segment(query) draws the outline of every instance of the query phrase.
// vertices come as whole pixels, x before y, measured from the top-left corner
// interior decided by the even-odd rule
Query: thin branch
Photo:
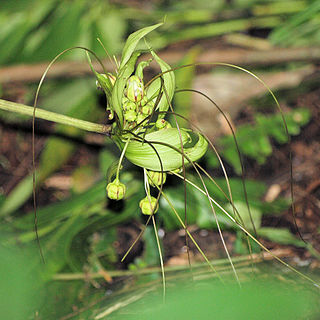
[[[103,279],[103,275],[97,272],[88,274],[84,273],[59,273],[53,276],[52,279],[54,281],[72,281],[76,280],[97,279]],[[132,276],[136,275],[151,274],[157,272],[161,272],[161,267],[151,267],[143,269],[131,271],[132,270],[109,270],[108,272],[111,277]],[[258,254],[252,254],[252,258],[256,264],[267,260],[273,260],[275,254],[279,257],[286,257],[290,256],[290,250],[286,249],[279,249],[277,250],[272,250],[268,253],[269,252],[264,252],[262,257],[260,253]],[[176,265],[174,266],[166,266],[166,272],[172,272],[185,271],[190,267],[187,265]],[[217,260],[213,260],[217,268],[223,270],[229,263],[228,259],[221,259]],[[251,263],[249,254],[244,256],[240,256],[233,259],[235,263]],[[198,262],[193,264],[193,268],[196,269],[206,268],[207,264],[202,262]]]
[[[107,125],[99,124],[83,120],[52,112],[37,108],[35,114],[36,118],[42,119],[54,122],[61,124],[69,125],[86,131],[99,133],[104,134],[109,134],[111,130],[111,126]],[[17,113],[25,115],[32,117],[33,115],[34,108],[30,106],[25,105],[0,99],[0,110],[8,111]]]
[[[232,48],[212,50],[208,50],[199,55],[196,63],[207,63],[215,61],[220,61],[223,56],[223,61],[227,63],[244,66],[269,65],[298,61],[311,62],[320,61],[320,47],[310,48],[273,48],[269,50],[251,50],[240,48]],[[48,62],[30,65],[18,65],[0,68],[0,83],[3,84],[15,82],[37,82],[41,77],[48,64]],[[76,77],[87,75],[92,73],[86,62],[64,61],[55,64],[55,67],[48,73],[47,78]],[[161,54],[162,59],[166,61],[170,64],[174,64],[181,60],[185,56],[185,51],[163,51]],[[109,60],[102,60],[107,71],[112,71],[113,67]],[[97,72],[102,72],[101,66],[97,63],[93,61],[93,66]],[[146,56],[142,56],[141,59],[147,58]]]

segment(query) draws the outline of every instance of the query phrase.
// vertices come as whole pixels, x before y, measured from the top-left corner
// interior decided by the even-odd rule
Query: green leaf
[[[256,207],[250,206],[250,207],[251,218],[250,216],[246,203],[238,200],[239,201],[234,201],[234,204],[242,220],[238,219],[237,220],[248,230],[253,230],[254,228],[255,227],[256,229],[260,227],[261,223],[262,214],[260,210]],[[230,203],[226,206],[226,210],[229,212],[233,212],[233,209]],[[253,222],[254,226],[253,228],[253,224],[252,226],[251,217]],[[238,215],[235,216],[238,217]]]
[[[23,50],[28,34],[35,28],[37,27],[52,8],[53,4],[53,1],[42,1],[22,12],[18,12],[7,16],[3,21],[7,26],[0,25],[0,29],[2,30],[0,38],[0,47],[6,49],[0,51],[0,63],[10,62],[17,61],[22,62],[18,58]]]
[[[240,151],[242,154],[254,159],[260,164],[264,164],[267,158],[272,154],[272,149],[269,137],[273,137],[278,143],[286,143],[288,139],[281,114],[265,115],[257,113],[255,116],[256,124],[253,125],[245,124],[241,126],[237,129],[236,136]],[[298,108],[284,114],[289,135],[296,135],[300,133],[300,128],[310,120],[311,116],[310,111],[304,108]],[[219,143],[221,147],[221,155],[231,164],[232,164],[238,174],[241,174],[241,166],[238,154],[234,144],[234,140],[232,136],[226,136],[219,139]]]
[[[116,54],[120,52],[122,48],[123,44],[123,40],[127,27],[127,23],[119,10],[114,10],[105,15],[99,17],[93,22],[96,26],[96,32],[93,37],[95,45],[91,49],[99,55],[105,54],[102,47],[96,40],[97,36],[101,41],[110,54]]]
[[[283,23],[279,24],[272,32],[269,37],[272,43],[276,45],[286,46],[291,45],[296,45],[297,41],[305,40],[304,45],[314,45],[318,42],[319,45],[319,38],[315,37],[315,38],[311,37],[319,31],[319,27],[316,21],[319,21],[320,5],[320,1],[310,1],[305,7],[305,9],[300,11],[288,19]]]
[[[131,57],[139,41],[146,35],[163,24],[164,23],[160,23],[155,25],[143,28],[131,34],[128,38],[126,42],[122,52],[122,56],[120,66],[120,70],[122,70],[125,66]]]
[[[180,218],[184,221],[185,213],[185,201],[187,201],[187,218],[188,224],[192,224],[196,223],[198,215],[201,211],[201,206],[198,200],[197,194],[199,194],[199,192],[193,188],[187,185],[187,195],[185,200],[184,185],[179,180],[179,184],[172,187],[166,187],[165,192],[166,196],[173,205]],[[163,221],[164,225],[166,231],[181,229],[182,227],[179,221],[173,212],[171,208],[165,198],[161,196],[160,201],[160,207],[158,217]]]
[[[55,55],[69,47],[75,46],[80,36],[79,29],[80,31],[81,17],[86,5],[80,1],[74,1],[68,6],[63,5],[60,4],[51,17],[50,23],[43,26],[43,28],[50,28],[46,36],[40,44],[34,51],[29,53],[30,55],[26,57],[27,61],[40,61],[52,59]]]
[[[293,245],[299,247],[303,247],[303,248],[307,246],[306,243],[301,240],[297,238],[287,229],[279,228],[274,228],[265,227],[258,229],[257,232],[259,236],[263,237],[275,242],[286,245]]]

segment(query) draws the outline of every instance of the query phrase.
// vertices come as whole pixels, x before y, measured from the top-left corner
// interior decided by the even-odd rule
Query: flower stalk
[[[52,112],[37,108],[35,112],[35,117],[37,118],[54,122],[61,124],[68,125],[84,130],[97,133],[104,134],[109,134],[111,130],[111,126],[107,125],[99,124],[83,120]],[[8,101],[6,100],[0,99],[0,110],[8,111],[13,112],[32,117],[33,116],[34,108],[26,105]]]

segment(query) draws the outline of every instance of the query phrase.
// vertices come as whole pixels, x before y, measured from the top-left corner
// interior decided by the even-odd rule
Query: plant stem
[[[61,124],[69,125],[87,131],[105,134],[109,133],[111,129],[110,125],[99,124],[87,121],[74,118],[64,115],[52,112],[37,108],[35,114],[36,118],[42,119],[54,122]],[[32,107],[21,104],[0,99],[0,109],[3,110],[18,113],[32,117],[34,108]]]
[[[248,264],[252,264],[251,259],[256,263],[264,262],[275,259],[270,253],[264,252],[262,256],[261,253],[242,256],[236,257],[232,260],[240,267],[249,265]],[[92,279],[96,279],[103,278],[103,276],[100,272],[87,274],[83,273],[58,273],[53,276],[52,280],[62,281],[79,280]],[[138,275],[149,274],[162,271],[160,267],[152,267],[130,271],[132,270],[109,270],[108,273],[111,277],[130,276]],[[212,260],[219,271],[227,270],[226,268],[230,269],[228,259],[220,259],[218,260]],[[166,266],[166,272],[175,272],[184,271],[188,270],[189,266],[187,264],[185,265]],[[286,257],[290,256],[289,250],[285,249],[280,249],[276,250],[272,250],[271,252],[279,257]],[[196,269],[206,268],[207,264],[202,262],[198,262],[193,264],[193,268]]]

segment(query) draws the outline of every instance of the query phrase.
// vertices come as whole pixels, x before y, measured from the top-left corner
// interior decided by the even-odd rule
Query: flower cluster
[[[132,127],[137,124],[141,123],[144,119],[152,114],[154,106],[154,102],[147,97],[144,93],[144,84],[142,80],[138,76],[134,75],[128,79],[126,88],[125,92],[125,96],[122,100],[124,114],[124,118],[126,122],[125,127]]]
[[[190,129],[173,128],[165,118],[166,114],[171,104],[175,88],[175,77],[170,66],[156,55],[153,50],[149,49],[154,61],[160,66],[161,73],[146,85],[143,80],[143,69],[150,65],[151,60],[141,62],[136,66],[137,59],[142,52],[135,49],[139,41],[147,34],[162,24],[157,24],[137,31],[129,36],[123,50],[121,59],[115,74],[108,73],[103,74],[98,73],[91,67],[97,78],[97,85],[105,92],[108,103],[107,108],[110,120],[114,120],[111,137],[120,149],[121,153],[114,181],[109,183],[107,187],[108,197],[115,200],[124,199],[126,188],[120,181],[119,174],[123,157],[144,170],[146,197],[139,203],[143,214],[154,214],[158,208],[158,201],[150,195],[150,186],[158,188],[166,182],[166,172],[172,172],[201,158],[206,152],[208,144],[205,138],[198,133],[198,140],[193,143],[193,137],[190,133]]]

